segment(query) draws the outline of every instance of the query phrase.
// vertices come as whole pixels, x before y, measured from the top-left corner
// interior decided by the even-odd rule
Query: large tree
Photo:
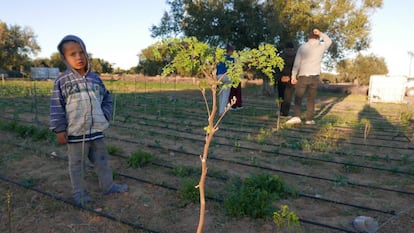
[[[15,25],[11,25],[9,26],[5,23],[0,21],[0,68],[4,68],[10,70],[21,70],[25,66],[30,63],[30,55],[35,54],[40,51],[40,47],[37,43],[36,36],[31,28],[27,27],[22,28],[21,26]]]
[[[375,74],[379,75],[388,74],[388,69],[385,62],[384,58],[373,55],[369,55],[365,56],[360,54],[354,59],[346,59],[339,62],[336,69],[338,73],[338,77],[339,81],[349,82],[353,82],[357,81],[360,84],[364,85],[369,84],[370,76]]]
[[[382,7],[382,0],[285,0],[169,0],[170,11],[164,13],[159,26],[151,26],[152,37],[165,37],[181,35],[186,36],[195,36],[200,40],[216,46],[231,42],[240,50],[247,48],[257,48],[259,44],[269,43],[279,46],[288,41],[293,41],[299,44],[306,40],[307,34],[315,27],[327,32],[334,42],[329,51],[330,64],[334,64],[350,52],[356,52],[369,48],[371,27],[369,17],[376,9]]]

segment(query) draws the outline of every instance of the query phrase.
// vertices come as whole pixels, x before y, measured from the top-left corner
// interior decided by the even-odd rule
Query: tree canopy
[[[338,78],[339,80],[347,82],[352,82],[357,80],[359,84],[369,84],[370,76],[375,74],[382,75],[388,73],[388,69],[386,65],[385,60],[382,58],[377,57],[373,55],[369,55],[365,56],[360,54],[354,59],[346,59],[339,62],[336,68],[337,72],[339,73]]]
[[[221,46],[227,43],[232,43],[239,50],[246,48],[256,48],[261,44],[269,43],[279,47],[288,41],[293,41],[297,44],[304,42],[312,28],[316,27],[328,34],[334,42],[329,51],[330,63],[334,64],[350,52],[357,52],[369,48],[371,25],[369,19],[370,15],[383,5],[382,0],[288,0],[168,0],[167,4],[171,7],[169,11],[164,13],[158,26],[153,25],[150,29],[153,37],[165,38],[172,36],[194,36],[199,40],[215,46]]]
[[[22,28],[21,26],[15,25],[10,25],[10,26],[5,23],[0,21],[0,68],[4,68],[10,70],[21,70],[21,67],[26,65],[30,60],[30,55],[35,54],[40,51],[40,47],[37,43],[36,36],[31,28],[27,27]]]

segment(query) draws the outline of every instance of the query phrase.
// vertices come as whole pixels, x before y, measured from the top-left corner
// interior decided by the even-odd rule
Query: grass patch
[[[183,180],[183,183],[178,190],[177,193],[182,202],[182,206],[185,206],[190,203],[196,203],[200,201],[200,196],[199,189],[195,187],[198,185],[198,180],[189,178]]]
[[[128,166],[133,168],[137,168],[142,167],[152,162],[155,158],[156,157],[147,152],[140,150],[135,152],[134,152],[128,157],[127,162]]]
[[[106,148],[109,154],[112,155],[122,155],[124,153],[122,148],[119,147],[114,145],[107,145]]]

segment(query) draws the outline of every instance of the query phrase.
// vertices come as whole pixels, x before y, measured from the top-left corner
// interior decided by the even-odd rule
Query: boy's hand
[[[67,135],[66,131],[62,132],[56,134],[57,138],[58,145],[59,144],[67,144]]]
[[[291,84],[294,85],[298,82],[297,81],[296,77],[291,77]]]

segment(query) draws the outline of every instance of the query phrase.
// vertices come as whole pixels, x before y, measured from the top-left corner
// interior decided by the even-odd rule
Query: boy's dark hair
[[[61,42],[58,46],[58,51],[62,54],[64,54],[63,48],[66,43],[71,42],[79,43],[78,41],[72,40],[65,40]]]
[[[229,51],[234,51],[235,49],[235,47],[233,45],[229,44],[226,45],[226,49],[227,53]]]

